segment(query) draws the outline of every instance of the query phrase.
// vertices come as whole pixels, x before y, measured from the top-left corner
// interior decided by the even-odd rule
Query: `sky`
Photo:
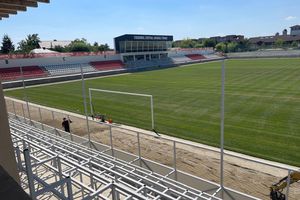
[[[11,18],[0,20],[0,36],[7,34],[10,36],[15,44],[26,37],[29,34],[38,33],[41,40],[73,40],[77,38],[85,38],[92,43],[96,41],[101,44],[107,43],[113,48],[113,38],[120,35],[128,33],[135,34],[162,34],[173,35],[175,40],[186,38],[200,38],[220,35],[241,34],[247,37],[270,35],[280,32],[286,28],[289,32],[289,27],[293,25],[300,24],[300,0],[50,0],[50,4],[40,3],[38,8],[28,8],[26,12],[20,12],[16,15],[11,15]]]

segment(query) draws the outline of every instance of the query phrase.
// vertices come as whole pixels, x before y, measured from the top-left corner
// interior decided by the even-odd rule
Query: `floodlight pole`
[[[221,197],[223,200],[224,192],[224,118],[225,94],[225,60],[222,60],[222,69],[221,92],[221,114],[220,119],[221,117],[220,126],[220,165],[220,181],[221,193]]]
[[[82,65],[80,65],[81,74],[82,84],[82,92],[84,104],[84,109],[86,118],[86,122],[87,126],[88,136],[89,145],[91,148],[91,144],[90,131],[88,117],[87,111],[86,98],[86,94],[85,87],[84,76],[83,72]]]

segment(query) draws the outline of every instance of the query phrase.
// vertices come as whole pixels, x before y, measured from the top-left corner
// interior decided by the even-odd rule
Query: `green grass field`
[[[225,136],[225,145],[227,149],[236,151],[255,156],[300,166],[300,59],[259,59],[255,60],[234,60],[226,61]],[[159,132],[215,146],[219,145],[220,120],[221,65],[217,62],[200,64],[154,71],[137,73],[120,76],[86,80],[86,88],[96,88],[150,94],[154,95],[155,125]],[[150,129],[149,99],[109,95],[100,93],[94,96],[98,100],[94,102],[95,109],[112,117],[114,121],[139,127]],[[83,103],[81,85],[81,81],[75,82],[30,88],[27,89],[29,101],[74,112],[83,113]],[[22,98],[23,94],[22,90],[6,91],[7,96]]]

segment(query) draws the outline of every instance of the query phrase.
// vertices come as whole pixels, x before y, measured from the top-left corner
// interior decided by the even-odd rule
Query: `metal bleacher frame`
[[[40,66],[42,67],[52,76],[56,76],[70,74],[76,74],[80,73],[81,69],[81,67],[84,72],[96,72],[97,70],[92,66],[88,63],[80,63],[76,64],[67,64],[49,65],[44,65]]]
[[[134,157],[128,154],[133,159],[129,162],[118,158],[122,154],[127,154],[112,147],[94,142],[93,143],[94,148],[89,148],[87,139],[61,131],[52,127],[10,113],[9,118],[12,137],[14,145],[19,170],[24,173],[28,182],[27,189],[34,200],[41,195],[53,195],[57,198],[64,199],[111,199],[115,200],[122,199],[202,199],[218,200],[221,199],[219,185],[196,177],[189,177],[198,184],[208,184],[207,192],[201,191],[187,185],[180,181],[185,175],[179,171],[175,171],[172,169],[167,173],[163,175],[155,172],[144,166],[149,165],[153,167],[147,160],[138,156]],[[226,188],[225,199],[257,199],[255,198]]]

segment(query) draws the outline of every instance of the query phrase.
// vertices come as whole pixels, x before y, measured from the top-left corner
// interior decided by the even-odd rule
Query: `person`
[[[72,123],[72,122],[70,119],[66,119],[64,116],[62,124],[62,128],[63,126],[65,131],[70,133],[70,123]]]

